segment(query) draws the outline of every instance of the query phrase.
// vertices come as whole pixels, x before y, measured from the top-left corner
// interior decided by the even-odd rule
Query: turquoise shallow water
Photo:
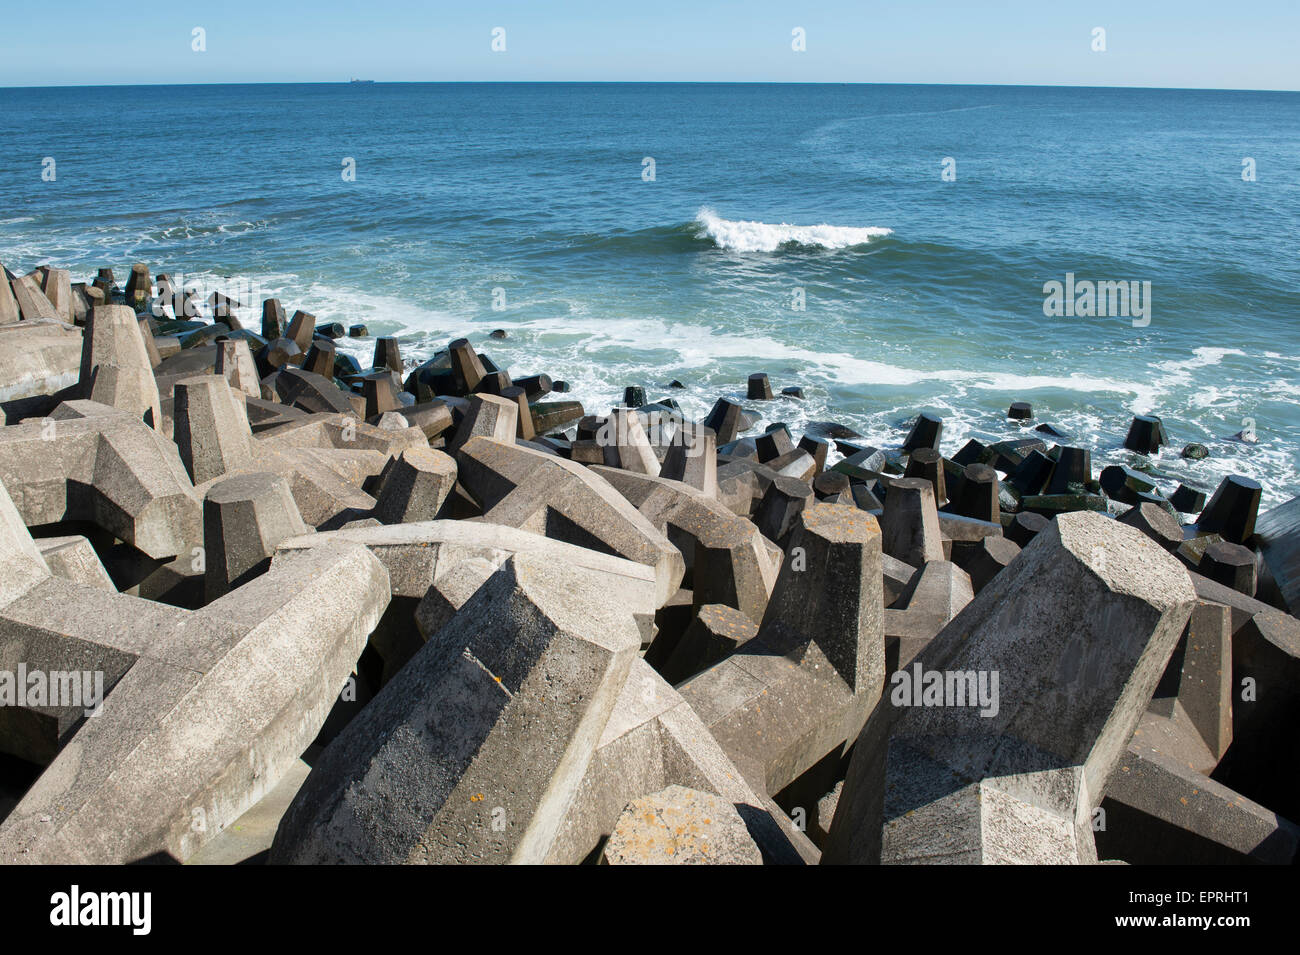
[[[400,334],[406,356],[416,359],[464,333],[516,372],[549,371],[595,411],[614,402],[627,384],[644,383],[654,396],[672,377],[685,381],[684,408],[701,414],[718,394],[743,394],[746,375],[764,369],[777,385],[802,384],[809,399],[763,407],[768,420],[840,419],[880,443],[900,440],[899,423],[921,408],[944,414],[946,452],[973,436],[1007,435],[1006,404],[1029,399],[1038,415],[1093,449],[1095,465],[1128,459],[1119,448],[1132,413],[1160,413],[1176,446],[1157,465],[1207,489],[1233,471],[1259,478],[1271,503],[1300,493],[1300,94],[991,87],[502,84],[347,84],[0,90],[9,122],[0,138],[0,261],[19,271],[47,261],[81,273],[142,260],[208,289],[231,289],[250,301],[270,293],[327,321],[366,322],[373,331]],[[1045,316],[1043,285],[1070,273],[1080,280],[1150,282],[1150,318]],[[1209,461],[1182,462],[1176,450],[1191,440],[1210,445]],[[1252,445],[1228,440],[1249,418],[1260,440]],[[55,159],[56,181],[42,181],[43,158]],[[1254,159],[1257,181],[1242,181],[1244,158]],[[944,158],[955,160],[956,181],[943,181]],[[508,330],[506,342],[486,340],[494,327]]]

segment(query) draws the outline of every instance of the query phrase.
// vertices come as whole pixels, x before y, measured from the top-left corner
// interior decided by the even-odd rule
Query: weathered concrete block
[[[974,598],[974,587],[966,571],[950,561],[929,561],[911,576],[898,596],[884,612],[884,633],[886,638],[899,640],[897,669],[905,668]]]
[[[585,594],[608,587],[609,581],[596,574],[519,555],[511,558],[325,749],[282,822],[271,851],[272,862],[542,862],[553,843],[641,644],[632,614],[615,605],[588,601]]]
[[[671,684],[677,684],[694,676],[725,657],[739,646],[757,635],[758,627],[749,616],[729,606],[718,604],[708,604],[703,606],[682,635],[668,659],[659,669],[660,674]]]
[[[815,475],[823,474],[830,449],[830,442],[825,439],[806,434],[799,439],[798,448],[813,458],[815,465]]]
[[[124,291],[125,300],[129,306],[135,307],[136,303],[142,304],[153,292],[153,284],[150,279],[147,263],[133,263]],[[188,317],[198,313],[179,309],[176,313],[177,318]],[[171,284],[169,278],[167,284]]]
[[[953,492],[949,509],[956,514],[991,523],[998,523],[1000,519],[999,483],[996,470],[991,466],[977,463],[966,466],[960,488]]]
[[[923,479],[931,483],[936,504],[945,503],[947,496],[943,458],[937,450],[930,448],[919,448],[910,454],[905,472],[905,477]]]
[[[302,369],[330,380],[335,375],[336,346],[332,340],[315,339],[304,360]]]
[[[41,538],[35,543],[52,575],[80,584],[112,593],[118,592],[89,540],[82,536]]]
[[[717,664],[678,688],[735,762],[755,767],[769,793],[775,793],[857,733],[877,699],[884,680],[880,532],[874,517],[844,505],[812,504],[804,510],[758,634]]]
[[[754,621],[761,620],[780,568],[781,558],[769,550],[756,527],[707,496],[679,482],[597,466],[591,470],[605,479],[681,552],[684,562],[683,586],[693,591],[696,609],[715,603],[735,608]]]
[[[921,448],[930,448],[938,451],[943,428],[943,421],[939,416],[926,412],[918,415],[913,424],[903,444],[903,450],[909,453]]]
[[[1142,496],[1156,491],[1157,485],[1152,479],[1142,472],[1127,466],[1113,465],[1102,469],[1098,480],[1105,494],[1113,500],[1134,506],[1141,502]]]
[[[182,461],[195,484],[206,482],[249,463],[252,456],[252,435],[243,403],[237,399],[225,377],[216,375],[204,375],[177,382],[174,391],[174,437]]]
[[[0,401],[6,402],[37,395],[51,395],[78,383],[80,375],[80,360],[83,347],[82,331],[56,321],[22,321],[8,324],[0,323]]]
[[[404,370],[398,339],[390,336],[376,339],[372,364],[375,369],[386,369],[400,373]]]
[[[999,575],[921,653],[912,667],[946,705],[928,705],[904,692],[919,683],[900,672],[890,693],[891,707],[881,706],[858,741],[823,855],[823,862],[907,861],[1096,861],[1090,817],[1150,698],[1197,600],[1186,571],[1172,556],[1132,528],[1097,514],[1063,514],[1031,543],[1007,571]],[[972,707],[968,699],[982,673],[987,691],[998,673],[1000,690]]]
[[[373,424],[382,430],[393,430],[400,431],[411,427],[410,423],[404,415],[395,411],[390,411],[380,415]]]
[[[204,597],[209,603],[266,571],[279,543],[288,538],[299,536],[308,532],[291,493],[288,481],[275,474],[260,472],[224,478],[213,485],[204,498]]]
[[[527,553],[557,566],[581,568],[601,574],[619,596],[620,605],[640,620],[653,618],[657,603],[655,571],[652,567],[510,527],[476,521],[440,520],[410,524],[357,526],[335,531],[310,534],[281,542],[280,552],[324,546],[335,538],[365,545],[383,564],[390,578],[392,602],[370,642],[385,660],[385,673],[398,671],[425,642],[411,622],[418,607],[445,575],[467,561],[482,559],[497,568],[514,554]]]
[[[149,324],[149,318],[137,318],[137,323],[146,352],[151,367],[156,369],[162,360],[162,354],[159,350],[152,330]],[[88,307],[81,315],[78,324],[84,326],[93,309]],[[98,307],[103,303],[98,303],[93,307]]]
[[[83,397],[130,412],[157,429],[162,427],[159,392],[135,312],[126,306],[110,305],[96,308],[86,320],[80,366],[80,384]]]
[[[1198,514],[1204,509],[1206,502],[1206,496],[1204,492],[1192,488],[1185,484],[1180,483],[1169,499],[1171,506],[1180,513]]]
[[[481,361],[467,339],[461,338],[451,342],[448,349],[451,369],[460,394],[468,394],[474,391],[487,373]]]
[[[225,377],[231,388],[247,396],[256,398],[260,397],[260,379],[247,341],[242,339],[228,339],[217,344],[215,374]]]
[[[1149,711],[1167,720],[1186,724],[1204,749],[1204,759],[1195,763],[1198,771],[1209,774],[1226,753],[1233,737],[1232,616],[1228,607],[1202,600],[1194,610],[1154,695]]]
[[[26,525],[33,526],[69,521],[88,521],[156,559],[186,553],[201,540],[201,505],[173,443],[127,412],[111,412],[80,418],[39,420],[0,429],[0,481],[6,485]]]
[[[1293,691],[1300,682],[1300,620],[1271,608],[1259,608],[1257,602],[1229,590],[1221,597],[1226,604],[1236,598],[1250,613],[1232,634],[1232,668],[1234,691],[1232,744],[1217,770],[1215,777],[1235,790],[1293,821],[1300,817],[1300,794],[1290,773],[1278,769],[1300,765],[1300,739],[1292,729],[1300,718],[1300,697]]]
[[[386,412],[398,410],[402,407],[398,385],[390,372],[377,372],[366,376],[362,382],[362,396],[364,403],[364,418],[372,419]]]
[[[74,320],[73,311],[73,301],[71,281],[69,272],[65,269],[49,268],[46,272],[42,290],[57,314],[58,319],[68,324],[72,324]]]
[[[685,566],[681,552],[604,479],[581,465],[526,448],[476,435],[464,443],[456,454],[459,482],[482,509],[487,521],[541,533],[546,536],[595,549],[654,567],[656,572],[658,601],[661,605],[680,586]]]
[[[711,497],[718,495],[716,437],[709,428],[684,420],[677,428],[660,472],[660,476],[687,484]]]
[[[517,386],[509,386],[502,389],[500,393],[501,397],[516,404],[516,438],[525,441],[532,441],[536,435],[534,427],[532,412],[523,389]]]
[[[381,478],[380,488],[376,498],[375,516],[384,524],[392,524],[430,520],[435,518],[455,483],[457,470],[455,461],[445,453],[427,448],[413,448],[392,459]]]
[[[554,864],[574,864],[590,856],[602,837],[610,834],[630,799],[675,784],[710,793],[725,799],[740,813],[748,831],[769,864],[799,864],[816,861],[817,851],[765,795],[755,790],[721,748],[692,708],[644,660],[635,660],[546,862]]]
[[[299,356],[305,357],[313,342],[316,320],[314,315],[301,310],[296,310],[290,321],[285,333],[285,338],[292,340],[297,347]],[[301,358],[296,363],[301,363]]]
[[[23,321],[62,321],[58,312],[32,276],[22,276],[11,280],[10,285],[22,317]]]
[[[1207,577],[1251,597],[1255,596],[1258,581],[1255,551],[1243,546],[1222,541],[1218,541],[1208,546],[1197,566],[1197,571]]]
[[[604,463],[609,466],[637,473],[658,476],[660,472],[660,465],[643,427],[639,416],[634,409],[615,408],[597,433],[596,439],[602,448]]]
[[[24,525],[24,521],[6,488],[7,482],[0,482],[0,572],[0,605],[7,604],[25,594],[35,585],[51,575],[51,571]]]
[[[453,416],[451,408],[444,401],[436,400],[405,407],[401,413],[410,426],[417,428],[430,440],[438,437],[448,431],[453,426]]]
[[[0,657],[20,659],[33,669],[58,670],[73,666],[103,670],[110,690],[98,717],[86,719],[0,826],[0,859],[7,863],[113,864],[167,858],[182,862],[270,790],[317,733],[388,599],[383,568],[361,547],[338,544],[277,562],[269,573],[196,614],[48,577],[0,609]]]
[[[882,581],[884,596],[884,605],[887,609],[899,598],[917,572],[917,568],[896,559],[887,554],[882,554]]]
[[[618,819],[602,853],[601,865],[762,865],[761,851],[750,836],[743,820],[732,804],[716,796],[675,785],[630,802]]]
[[[497,564],[483,557],[472,557],[461,561],[437,577],[416,607],[414,618],[423,643],[434,636],[451,621],[468,600],[488,581],[498,568]],[[392,673],[401,667],[394,667]]]
[[[770,462],[796,449],[793,438],[785,424],[778,424],[772,426],[767,432],[755,439],[755,448],[759,462],[771,466]]]
[[[801,449],[795,448],[765,463],[770,468],[779,475],[807,483],[813,481],[817,471],[815,458]]]
[[[1119,520],[1123,523],[1136,528],[1167,550],[1173,552],[1183,543],[1183,532],[1176,518],[1165,509],[1151,502],[1144,502],[1130,509]]]
[[[287,330],[285,309],[277,298],[268,298],[262,302],[262,337],[269,342],[284,338]]]
[[[290,365],[301,365],[305,359],[305,354],[293,340],[287,337],[270,340],[256,352],[255,359],[259,376],[265,378]]]
[[[754,523],[765,537],[784,547],[798,526],[798,520],[805,508],[816,501],[810,485],[798,479],[776,475],[755,508]]]
[[[1086,484],[1091,480],[1091,450],[1073,447],[1063,446],[1059,450],[1059,455],[1044,493],[1049,496],[1077,494],[1082,493]]]
[[[1167,443],[1161,419],[1153,415],[1140,415],[1133,418],[1128,433],[1124,442],[1124,447],[1141,454],[1148,455],[1157,453],[1162,444]]]
[[[545,435],[558,432],[581,420],[586,415],[583,406],[579,401],[552,401],[548,402],[537,402],[529,405],[535,434]]]
[[[985,537],[979,544],[973,553],[967,558],[962,566],[970,576],[972,586],[976,594],[987,585],[1013,561],[1021,552],[1020,546],[1005,537]]]
[[[1299,833],[1293,824],[1209,776],[1228,752],[1233,732],[1232,609],[1203,599],[1194,611],[1151,702],[1107,786],[1107,798],[1102,808],[1106,824],[1097,834],[1098,853],[1136,863],[1165,862],[1215,864],[1255,861],[1288,864],[1295,858]],[[1249,693],[1243,693],[1242,706],[1250,706]]]
[[[715,433],[717,444],[724,445],[736,440],[742,430],[742,425],[744,410],[740,405],[723,398],[718,398],[708,416],[703,421],[703,425]]]
[[[1048,527],[1050,523],[1049,519],[1039,514],[1023,512],[1015,514],[1005,530],[1005,536],[1023,548],[1028,545],[1031,540]]]
[[[756,373],[750,375],[748,379],[747,397],[751,400],[772,400],[774,396],[768,375],[764,373]]]
[[[1218,533],[1223,539],[1232,543],[1245,544],[1255,532],[1255,526],[1262,490],[1258,482],[1240,475],[1231,475],[1223,479],[1197,520],[1197,525],[1202,533]]]
[[[1216,865],[1254,863],[1293,865],[1300,849],[1300,831],[1295,824],[1200,772],[1193,770],[1151,740],[1155,729],[1148,713],[1110,780],[1103,808],[1106,827],[1095,834],[1099,855],[1136,864]]]
[[[819,501],[832,503],[855,504],[851,492],[851,483],[847,476],[839,472],[830,471],[817,475],[812,482],[813,492]]]
[[[455,433],[447,443],[448,453],[456,453],[471,437],[482,436],[500,442],[511,443],[516,439],[518,407],[514,401],[496,396],[485,394],[475,394],[470,397],[468,409]]]
[[[0,263],[0,325],[16,323],[20,320],[19,309],[4,267]]]
[[[1300,614],[1300,496],[1270,510],[1258,518],[1256,525],[1257,540],[1263,564],[1276,589],[1278,602],[1293,615]]]
[[[263,449],[286,450],[292,448],[311,448],[341,450],[377,450],[392,458],[410,447],[428,447],[428,440],[418,428],[409,428],[405,431],[392,431],[378,428],[347,414],[316,413],[299,417],[278,426],[260,431],[257,440]]]
[[[1039,450],[1034,450],[1027,454],[1008,476],[1006,484],[1023,496],[1036,496],[1042,493],[1048,482],[1056,463]]]
[[[923,478],[904,478],[891,483],[885,502],[884,514],[881,521],[882,548],[884,553],[915,567],[920,567],[929,562],[944,559],[942,541],[933,483]]]

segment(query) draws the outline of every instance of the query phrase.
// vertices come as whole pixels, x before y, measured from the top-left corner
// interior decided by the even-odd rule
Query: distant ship
[[[349,83],[356,84],[371,84],[375,82],[374,80],[352,78]]]

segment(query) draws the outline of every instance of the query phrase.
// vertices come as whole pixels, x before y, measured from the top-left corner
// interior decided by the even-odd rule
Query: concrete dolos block
[[[591,470],[609,482],[681,552],[687,569],[681,585],[693,591],[695,609],[714,603],[736,608],[756,622],[761,620],[780,568],[781,555],[768,546],[753,523],[732,513],[713,498],[683,482],[596,465]]]
[[[63,417],[75,413],[65,402],[47,419],[0,428],[0,477],[28,527],[68,521],[89,521],[154,558],[171,557],[187,552],[201,540],[201,503],[172,442],[130,414],[89,402],[78,402],[94,413],[87,417]]]
[[[81,331],[57,321],[16,321],[10,324],[0,323],[0,401],[53,394],[79,382],[83,336]],[[0,273],[0,285],[4,285],[3,273]]]
[[[658,583],[657,598],[661,607],[681,584],[685,566],[681,552],[603,478],[580,465],[552,455],[481,436],[473,436],[456,452],[459,482],[482,509],[485,521],[516,527],[654,567]]]
[[[119,305],[96,306],[87,318],[80,364],[80,384],[83,397],[129,412],[155,428],[162,427],[159,392],[148,353],[135,312],[130,307]]]
[[[858,740],[824,851],[824,862],[1095,862],[1091,815],[1150,698],[1197,600],[1189,576],[1178,561],[1135,529],[1090,511],[1060,515],[917,656],[914,673],[899,673]],[[999,683],[995,706],[972,705],[967,694],[959,701],[954,690],[963,675]],[[938,674],[940,690],[928,706],[904,693],[909,678],[930,672]]]
[[[454,460],[446,454],[429,448],[413,448],[392,459],[381,477],[374,516],[384,524],[433,520],[456,482],[456,465]]]
[[[363,547],[342,542],[277,559],[267,574],[196,613],[41,575],[31,558],[35,551],[6,496],[0,493],[0,556],[6,571],[0,608],[0,660],[24,662],[30,670],[88,669],[104,672],[107,695],[97,716],[87,717],[0,826],[0,862],[11,863],[116,864],[144,860],[185,860],[270,790],[317,734],[388,600],[388,582],[382,566]]]
[[[739,764],[753,767],[767,793],[772,795],[859,732],[884,683],[883,597],[879,527],[874,517],[848,505],[809,504],[800,515],[790,544],[790,557],[782,567],[757,635],[739,646],[731,655],[681,686],[680,693],[698,713],[730,757]]]
[[[252,435],[243,403],[237,399],[226,378],[220,375],[204,375],[176,382],[174,394],[174,437],[182,461],[195,484],[201,484],[247,464],[252,456]]]
[[[542,862],[549,851],[639,649],[640,636],[633,616],[614,599],[592,601],[589,596],[610,586],[604,576],[520,554],[508,560],[325,750],[280,825],[270,855],[274,863],[371,862],[387,863]]]
[[[265,472],[238,475],[216,482],[207,492],[204,502],[204,543],[205,549],[204,588],[206,600],[210,602],[267,570],[278,544],[287,538],[299,536],[308,532],[295,503],[287,479]]]
[[[636,659],[546,861],[552,864],[576,864],[589,856],[603,837],[610,834],[628,801],[671,785],[680,785],[719,796],[737,809],[764,858],[769,864],[802,864],[816,859],[816,848],[765,795],[756,790],[735,766],[693,709],[643,659]]]

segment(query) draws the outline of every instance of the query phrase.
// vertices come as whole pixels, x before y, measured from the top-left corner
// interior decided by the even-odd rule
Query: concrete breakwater
[[[418,366],[405,362],[397,338],[378,338],[366,367],[335,344],[369,335],[265,299],[259,328],[244,328],[238,304],[216,292],[204,302],[138,263],[121,280],[108,268],[83,283],[54,267],[0,280],[0,691],[0,798],[0,859],[6,862],[516,862],[521,863],[1294,862],[1298,790],[1277,768],[1300,756],[1290,725],[1300,709],[1300,502],[1261,512],[1259,484],[1236,476],[1207,489],[1170,481],[1143,460],[1172,439],[1157,416],[1133,418],[1125,442],[1133,462],[1094,471],[1090,455],[1009,395],[1005,439],[940,454],[943,420],[920,413],[884,448],[831,421],[755,433],[756,409],[801,401],[801,389],[757,372],[697,422],[671,396],[686,383],[630,384],[619,407],[590,413],[541,367],[519,376],[491,361],[491,340],[458,339]],[[71,672],[103,681],[94,709],[26,685]]]

